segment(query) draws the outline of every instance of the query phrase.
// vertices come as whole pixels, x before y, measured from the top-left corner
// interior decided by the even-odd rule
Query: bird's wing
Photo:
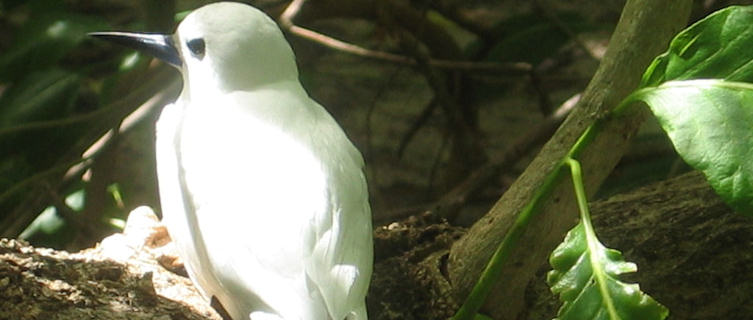
[[[184,264],[190,276],[198,285],[199,292],[208,300],[214,293],[206,291],[212,286],[208,285],[211,281],[207,278],[208,273],[201,272],[201,265],[207,265],[207,261],[200,261],[198,255],[193,254],[197,249],[189,222],[191,204],[184,196],[184,191],[179,163],[177,150],[178,142],[178,133],[181,126],[182,117],[184,110],[184,105],[180,100],[175,103],[166,105],[162,111],[156,126],[156,159],[161,207],[163,222],[167,227],[174,244],[179,254],[184,260]]]
[[[363,171],[363,158],[331,117],[323,108],[319,107],[322,112],[315,127],[311,129],[310,142],[324,166],[329,181],[327,192],[328,206],[311,220],[311,227],[307,229],[310,233],[311,257],[307,260],[306,271],[325,301],[333,319],[342,319],[346,316],[352,314],[351,319],[365,319],[364,300],[372,271],[373,255],[371,217],[366,180]]]

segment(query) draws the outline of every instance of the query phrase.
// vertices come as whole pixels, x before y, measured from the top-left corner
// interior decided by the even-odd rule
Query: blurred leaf
[[[468,55],[469,51],[472,47],[479,40],[476,35],[464,29],[452,20],[448,19],[436,11],[430,10],[427,13],[427,19],[436,25],[441,26],[448,35],[452,38],[459,48]]]
[[[117,206],[121,208],[124,207],[123,197],[120,188],[120,186],[116,183],[115,183],[108,185],[107,190],[111,195],[116,205]]]
[[[80,77],[76,74],[59,69],[51,69],[43,72],[35,72],[28,75],[22,80],[11,85],[0,97],[0,128],[12,126],[31,121],[50,120],[70,114],[73,108],[73,102],[78,90]]]
[[[28,74],[38,70],[43,70],[53,67],[86,37],[86,33],[92,31],[103,30],[107,24],[98,18],[68,13],[61,11],[49,11],[37,14],[33,12],[21,29],[14,36],[14,44],[0,56],[0,81],[12,81],[24,78]]]
[[[604,247],[598,240],[592,230],[588,231],[581,221],[577,226],[568,232],[564,241],[551,253],[550,262],[553,270],[548,273],[547,280],[552,292],[559,295],[563,304],[558,313],[558,319],[570,319],[579,320],[583,319],[640,320],[665,319],[668,314],[667,309],[640,290],[638,284],[628,284],[619,280],[619,275],[635,272],[637,268],[633,263],[626,262],[619,251]]]
[[[81,80],[78,75],[61,70],[51,70],[47,72],[35,72],[19,82],[12,84],[0,98],[0,129],[18,126],[36,121],[59,119],[73,114],[74,106]],[[75,138],[77,132],[73,130],[59,130],[63,128],[72,128],[66,127],[29,131],[22,131],[0,136],[0,150],[4,150],[0,156],[8,157],[12,154],[22,156],[22,160],[28,162],[34,168],[44,167],[51,164],[49,156],[58,154],[64,151]]]
[[[558,49],[571,40],[568,35],[549,20],[535,13],[513,17],[498,27],[505,35],[489,52],[487,59],[499,61],[521,61],[536,64],[556,53]],[[593,27],[583,22],[583,18],[575,13],[558,15],[559,20],[576,33],[590,29]],[[509,29],[513,32],[506,33]]]
[[[75,235],[67,222],[58,215],[56,208],[51,206],[46,208],[18,237],[33,243],[38,246],[42,246],[56,248],[62,248],[64,244],[72,240]],[[85,192],[82,188],[66,196],[64,202],[75,212],[80,212],[83,208],[85,201]]]
[[[175,22],[179,22],[183,20],[186,16],[192,12],[194,10],[183,10],[185,11],[176,12],[174,15],[174,20]]]
[[[126,220],[117,218],[109,218],[107,221],[108,225],[113,228],[119,231],[121,231],[125,228],[126,222]]]
[[[667,81],[710,78],[740,81],[753,81],[753,51],[751,47],[753,40],[753,7],[732,6],[718,11],[699,21],[681,32],[673,39],[667,52],[657,57],[647,69],[643,76],[641,87],[655,86]]]
[[[19,237],[21,239],[27,240],[34,237],[39,234],[51,235],[63,228],[65,224],[65,221],[57,215],[57,210],[53,207],[48,207],[23,231]]]
[[[78,213],[84,209],[85,201],[85,193],[84,189],[80,189],[68,195],[65,200],[65,204]]]
[[[21,81],[11,84],[0,98],[0,130],[21,126],[36,121],[59,119],[71,115],[81,82],[79,75],[56,69],[45,72],[34,72]],[[0,135],[0,177],[0,193],[5,193],[18,183],[43,171],[55,164],[77,139],[80,128],[86,128],[82,123],[77,126],[62,126],[42,130],[20,131]],[[18,193],[5,199],[0,205],[0,220],[14,212],[14,207],[30,203],[41,195]],[[52,239],[47,239],[45,245],[53,245]],[[27,187],[22,191],[29,192],[33,189]],[[37,207],[34,211],[42,209]]]
[[[737,211],[747,215],[753,215],[753,136],[753,84],[718,80],[688,80],[668,82],[657,87],[647,88],[637,92],[632,98],[647,103],[663,128],[667,133],[680,156],[691,166],[705,174],[709,183],[721,197]]]

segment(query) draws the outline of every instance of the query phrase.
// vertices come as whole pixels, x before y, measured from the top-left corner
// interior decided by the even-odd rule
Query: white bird
[[[362,157],[328,112],[308,96],[300,84],[293,52],[275,22],[262,12],[250,6],[238,3],[220,2],[201,7],[187,16],[173,35],[103,32],[92,35],[146,51],[180,69],[183,77],[183,88],[178,100],[164,108],[157,123],[157,168],[163,219],[191,278],[206,298],[216,297],[234,319],[266,320],[271,319],[354,320],[367,319],[365,297],[369,285],[373,261],[371,217]]]

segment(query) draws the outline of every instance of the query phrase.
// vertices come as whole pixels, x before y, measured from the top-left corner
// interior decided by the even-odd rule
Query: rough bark
[[[753,274],[748,271],[753,261],[753,220],[733,212],[713,191],[700,173],[692,172],[675,178],[657,183],[601,201],[591,203],[593,221],[598,236],[606,246],[622,251],[626,260],[637,264],[639,272],[623,276],[626,282],[639,283],[642,290],[670,309],[670,320],[694,319],[753,319],[753,306],[740,302],[750,300],[750,294],[753,290]],[[462,230],[435,222],[425,216],[416,216],[379,228],[375,234],[377,254],[374,277],[367,301],[371,320],[444,320],[456,310],[457,302],[452,296],[446,278],[442,275],[448,241],[462,234]],[[533,269],[535,276],[526,283],[524,307],[518,318],[528,320],[553,319],[561,304],[546,285],[546,272],[551,269],[546,261],[540,261]]]
[[[177,259],[166,231],[151,211],[143,207],[132,212],[124,233],[113,235],[103,240],[97,247],[74,253],[32,247],[21,241],[2,239],[0,243],[0,319],[59,319],[198,319],[221,320],[220,316],[201,297],[188,279],[168,270],[165,266],[174,267]]]
[[[625,7],[600,66],[586,90],[580,103],[525,171],[500,199],[486,216],[475,224],[464,237],[453,245],[448,262],[449,279],[461,301],[469,293],[489,259],[522,207],[526,204],[547,175],[586,128],[596,119],[603,116],[638,85],[642,73],[653,58],[666,49],[669,39],[686,25],[692,1],[629,0]],[[525,289],[540,264],[562,239],[565,232],[575,224],[577,211],[571,185],[567,179],[560,179],[557,186],[532,222],[507,263],[497,284],[483,310],[497,319],[517,319],[522,308]],[[587,191],[592,195],[611,171],[627,148],[630,138],[646,114],[640,112],[628,117],[606,121],[602,131],[582,154],[581,162],[583,166]]]

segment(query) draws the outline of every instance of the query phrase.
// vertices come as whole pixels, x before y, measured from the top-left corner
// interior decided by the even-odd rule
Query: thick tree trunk
[[[467,296],[494,251],[521,209],[528,201],[547,175],[586,128],[597,118],[603,116],[621,100],[637,87],[642,73],[654,57],[666,49],[669,41],[687,22],[692,1],[628,0],[601,64],[577,107],[525,171],[496,204],[488,214],[471,228],[467,235],[453,245],[448,263],[449,279],[461,301]],[[517,319],[522,308],[525,289],[538,267],[556,245],[562,241],[565,232],[575,224],[577,213],[575,201],[569,179],[560,179],[559,183],[534,219],[505,266],[501,276],[485,307],[485,312],[497,319]],[[638,113],[628,117],[607,121],[598,136],[582,154],[582,162],[587,192],[593,194],[622,156],[629,143],[630,138],[646,114]]]

